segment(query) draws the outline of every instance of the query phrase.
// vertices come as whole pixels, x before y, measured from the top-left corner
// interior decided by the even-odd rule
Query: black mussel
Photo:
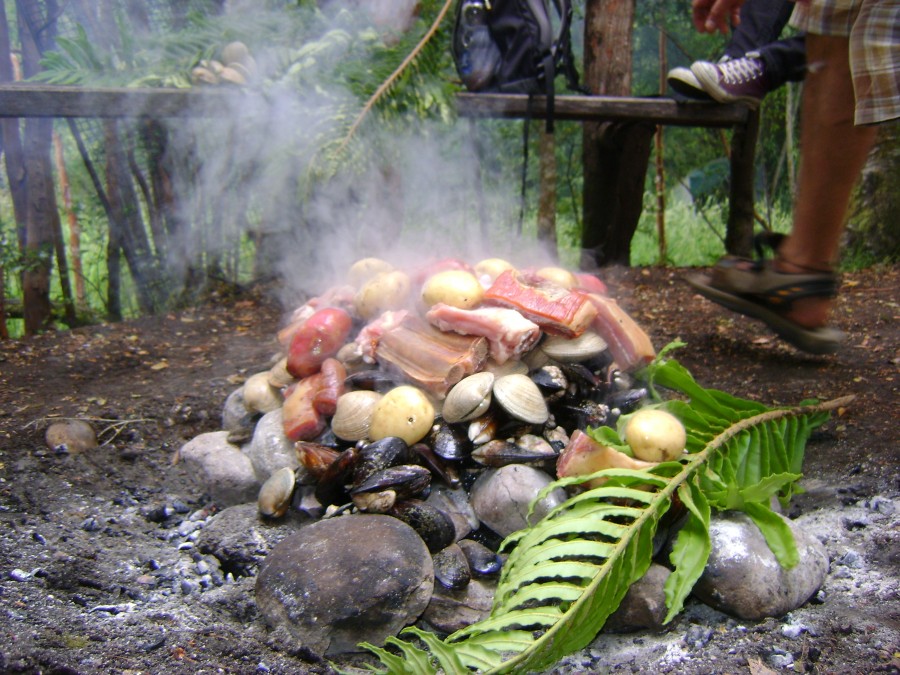
[[[582,363],[568,363],[560,365],[567,377],[570,384],[574,386],[574,392],[576,396],[586,396],[597,389],[604,386],[605,381],[586,365]]]
[[[328,469],[340,454],[338,451],[326,446],[310,441],[299,441],[295,443],[295,452],[300,463],[316,481],[320,481]]]
[[[587,399],[576,402],[561,403],[553,407],[553,411],[558,424],[569,430],[584,429],[589,426],[594,427],[605,425],[609,423],[610,409],[608,405]]]
[[[314,439],[316,443],[334,449],[338,449],[342,447],[346,447],[346,443],[342,441],[335,435],[330,425],[327,425],[324,431],[319,436]]]
[[[646,388],[641,387],[612,393],[607,397],[607,403],[610,409],[618,409],[623,415],[635,411],[648,396],[648,392]]]
[[[397,465],[410,463],[415,455],[411,451],[406,441],[401,438],[393,436],[388,436],[358,448],[358,459],[354,468],[352,481],[354,485],[359,485],[376,472]]]
[[[348,495],[345,487],[350,481],[357,458],[357,449],[349,448],[339,454],[323,473],[319,479],[315,492],[316,499],[324,506],[343,503],[347,501]]]
[[[363,370],[348,374],[344,381],[348,390],[357,389],[362,389],[375,391],[380,393],[384,393],[403,383],[402,379],[387,371],[379,369],[371,369],[367,370]]]
[[[470,569],[472,573],[482,576],[490,576],[499,573],[502,567],[502,560],[500,556],[492,550],[483,544],[470,539],[464,539],[457,542],[459,546],[465,555]]]
[[[416,496],[421,493],[429,486],[431,479],[431,472],[425,467],[409,464],[405,464],[387,468],[377,471],[360,484],[354,486],[350,491],[351,495],[356,495],[369,492],[373,493],[388,490],[396,491],[398,499],[404,499]]]
[[[456,533],[456,529],[450,516],[432,505],[419,500],[410,499],[396,502],[387,513],[407,523],[418,533],[432,553],[439,551],[453,543]]]
[[[560,366],[554,365],[546,365],[531,373],[530,377],[535,383],[546,397],[553,398],[565,392],[568,387],[568,380],[564,372]]]
[[[471,580],[471,572],[465,555],[461,548],[454,543],[433,554],[434,578],[444,587],[453,590],[463,589]]]
[[[429,444],[437,455],[445,460],[454,461],[464,460],[468,457],[471,450],[471,443],[466,436],[464,430],[452,426],[443,421],[434,425],[429,437]]]
[[[540,465],[555,462],[557,458],[557,453],[549,442],[537,436],[529,434],[513,441],[496,439],[477,447],[472,454],[472,458],[484,466],[493,467],[500,467],[512,464],[519,464]]]
[[[446,461],[435,453],[431,447],[424,443],[417,443],[411,446],[411,450],[417,457],[413,460],[428,468],[452,488],[458,488],[461,484],[459,472],[457,467],[454,463]]]

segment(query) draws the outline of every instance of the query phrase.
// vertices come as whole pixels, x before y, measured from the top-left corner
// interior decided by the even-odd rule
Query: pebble
[[[23,570],[16,568],[9,572],[9,578],[14,581],[18,582],[22,582],[27,581],[31,578],[31,574]]]
[[[252,462],[256,474],[260,481],[264,481],[276,471],[284,467],[288,467],[295,470],[301,468],[293,443],[284,435],[283,417],[281,408],[262,415],[255,428],[251,440],[243,449]],[[306,472],[304,468],[298,481],[303,483]]]
[[[49,448],[59,455],[70,454],[78,454],[98,447],[96,434],[92,426],[84,420],[67,420],[51,424],[45,432],[45,440]]]

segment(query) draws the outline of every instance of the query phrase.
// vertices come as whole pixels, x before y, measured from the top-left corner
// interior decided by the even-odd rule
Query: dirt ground
[[[177,532],[183,523],[210,506],[201,490],[172,458],[179,445],[200,433],[219,429],[223,402],[244,377],[268,366],[283,312],[264,289],[237,297],[219,298],[186,312],[43,335],[29,341],[0,344],[0,673],[276,673],[333,672],[328,662],[318,662],[265,627],[253,606],[252,580],[207,590],[163,572],[203,563]],[[694,295],[682,280],[688,269],[616,269],[606,275],[612,293],[661,347],[678,337],[688,345],[675,354],[701,384],[769,404],[793,404],[809,398],[830,399],[853,393],[857,399],[816,433],[808,446],[805,472],[808,491],[791,514],[833,514],[836,531],[828,543],[833,573],[815,602],[786,618],[744,623],[693,605],[662,634],[607,637],[567,661],[566,672],[587,672],[761,673],[778,672],[857,673],[900,672],[900,533],[894,511],[900,500],[897,390],[900,385],[900,269],[894,265],[846,275],[834,320],[850,337],[840,354],[820,358],[800,354],[771,335],[761,324],[746,321]],[[80,455],[55,454],[44,442],[44,430],[54,418],[88,419],[100,434],[101,447]]]

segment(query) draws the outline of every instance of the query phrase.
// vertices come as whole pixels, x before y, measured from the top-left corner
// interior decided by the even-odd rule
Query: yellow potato
[[[675,460],[683,454],[686,443],[686,433],[683,425],[678,419],[668,412],[657,409],[643,409],[635,413],[627,423],[624,432],[626,442],[631,448],[636,458],[646,461],[657,462]]]
[[[378,258],[369,257],[358,260],[349,268],[348,275],[348,283],[354,287],[358,288],[379,274],[393,271],[393,266],[388,262]]]
[[[354,307],[357,313],[364,319],[372,319],[385,311],[400,309],[408,305],[411,286],[410,280],[407,274],[398,270],[379,274],[362,285],[354,298]]]
[[[495,281],[497,277],[505,271],[511,269],[515,269],[513,264],[505,260],[498,258],[489,258],[480,261],[474,265],[473,269],[479,280],[484,281],[489,285]]]
[[[568,270],[558,267],[545,267],[537,270],[536,275],[541,278],[556,284],[564,288],[569,289],[578,285],[578,281],[574,274]]]
[[[369,438],[373,441],[392,436],[401,438],[411,446],[426,436],[434,423],[435,413],[433,405],[422,391],[413,386],[401,385],[385,393],[373,410],[369,430]]]
[[[484,291],[476,276],[466,270],[446,270],[430,276],[423,286],[421,295],[423,303],[428,307],[441,303],[464,309],[472,309],[482,301]]]

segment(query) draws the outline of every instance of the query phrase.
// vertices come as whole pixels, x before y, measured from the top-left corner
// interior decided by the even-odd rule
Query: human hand
[[[699,32],[713,33],[717,31],[727,35],[732,25],[737,26],[740,21],[739,12],[744,0],[692,0],[693,23]]]

